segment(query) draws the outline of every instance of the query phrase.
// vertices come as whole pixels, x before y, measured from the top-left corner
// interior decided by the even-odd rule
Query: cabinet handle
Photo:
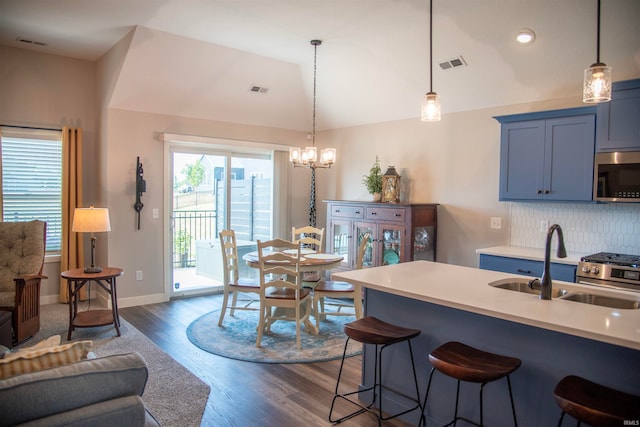
[[[538,189],[537,192],[537,194],[542,194],[542,190]]]
[[[549,194],[550,192],[550,190],[544,190],[544,194]]]
[[[359,214],[362,212],[359,211],[355,211],[355,214]]]
[[[339,209],[335,209],[334,213],[335,212],[336,213],[340,213],[341,211]]]
[[[525,274],[532,274],[532,271],[527,270],[517,269],[517,272]]]
[[[371,212],[372,217],[373,216],[377,215],[377,212]]]
[[[398,213],[397,214],[396,212],[395,217],[399,217],[402,215]]]

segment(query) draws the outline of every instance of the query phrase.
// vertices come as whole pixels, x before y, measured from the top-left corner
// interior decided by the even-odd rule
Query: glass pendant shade
[[[300,148],[294,147],[295,148],[290,148],[290,157],[289,159],[292,164],[297,165],[301,163],[301,152]]]
[[[329,166],[335,163],[336,157],[336,149],[334,148],[325,148],[327,149],[322,149],[320,155],[320,163],[324,166]]]
[[[428,92],[424,97],[422,102],[421,111],[421,120],[426,122],[437,121],[441,121],[441,108],[438,95],[434,92]]]
[[[596,63],[584,70],[583,103],[594,103],[607,102],[611,100],[611,91],[612,83],[611,72],[612,68],[603,63]]]

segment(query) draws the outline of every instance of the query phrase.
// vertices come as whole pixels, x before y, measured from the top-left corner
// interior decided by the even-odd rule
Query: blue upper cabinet
[[[598,104],[597,111],[597,134],[596,151],[601,152],[624,151],[640,151],[640,79],[612,83],[612,101]]]
[[[596,107],[577,108],[494,117],[501,123],[500,178],[499,201],[592,201],[593,175],[595,136],[595,119]]]

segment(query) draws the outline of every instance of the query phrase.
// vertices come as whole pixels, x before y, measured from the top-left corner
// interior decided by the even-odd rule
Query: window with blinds
[[[62,136],[60,131],[22,130],[18,132],[8,132],[3,129],[2,136],[0,140],[2,161],[2,195],[3,221],[26,221],[37,219],[47,222],[46,248],[48,253],[59,253],[61,249],[62,225]]]

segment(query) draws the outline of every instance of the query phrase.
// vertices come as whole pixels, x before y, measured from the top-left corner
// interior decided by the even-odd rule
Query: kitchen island
[[[363,286],[365,290],[365,313],[402,326],[422,329],[423,333],[414,340],[414,354],[423,396],[431,366],[428,361],[428,352],[448,341],[459,341],[483,350],[520,358],[523,364],[512,376],[512,384],[519,425],[545,427],[556,424],[560,413],[553,397],[554,385],[566,375],[573,374],[634,394],[640,394],[640,310],[609,308],[562,300],[541,301],[534,295],[496,288],[487,284],[517,275],[425,261],[417,261],[393,265],[333,274],[334,280],[343,280]],[[455,380],[435,374],[426,411],[427,420],[436,425],[448,422],[453,415],[455,400]],[[512,425],[506,382],[500,381],[487,385],[484,395],[485,425],[498,426]],[[411,393],[406,354],[396,354],[387,359],[385,384]],[[462,383],[459,413],[470,419],[479,419],[478,385]],[[373,377],[373,352],[368,348],[363,355],[363,381]],[[598,291],[589,286],[554,281],[554,286],[572,290],[587,289],[592,293]],[[399,397],[385,401],[384,407],[392,411],[403,407],[405,402]],[[417,425],[419,416],[416,412],[405,415],[405,420]],[[615,291],[626,297],[639,296],[631,292]],[[403,352],[403,345],[388,351]]]

